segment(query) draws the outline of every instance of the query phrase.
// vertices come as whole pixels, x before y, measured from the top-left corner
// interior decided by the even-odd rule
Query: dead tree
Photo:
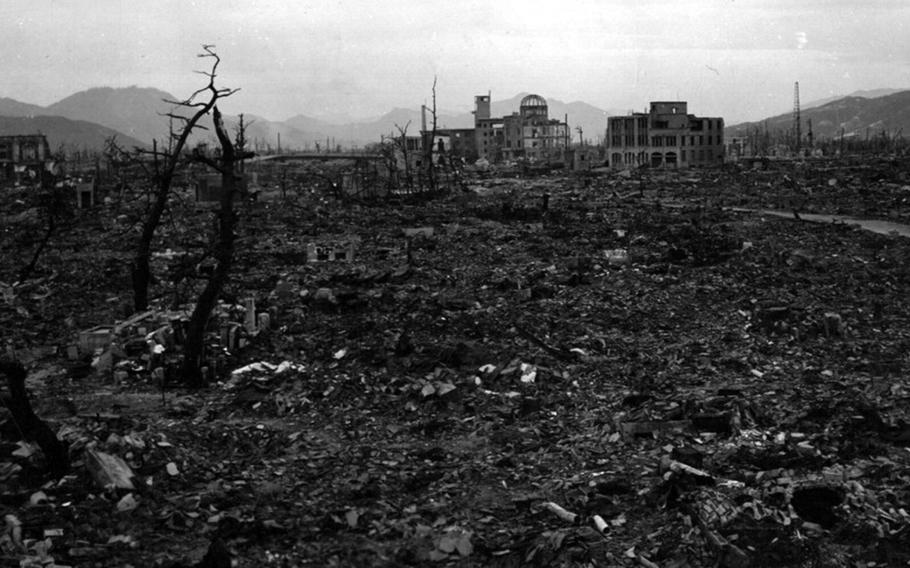
[[[136,249],[131,270],[135,312],[147,309],[149,301],[149,288],[152,277],[150,263],[153,240],[170,198],[173,181],[178,167],[184,159],[183,152],[189,138],[194,129],[202,127],[198,124],[202,118],[212,111],[217,101],[234,93],[236,89],[220,89],[215,87],[216,74],[220,59],[212,45],[204,45],[200,58],[211,58],[213,62],[210,71],[201,71],[197,72],[208,77],[208,84],[183,101],[165,101],[175,105],[175,111],[166,115],[181,126],[175,131],[172,123],[168,148],[160,151],[156,144],[151,152],[140,150],[139,154],[152,154],[154,170],[152,176],[154,190],[153,201],[142,222],[141,234]],[[176,112],[177,108],[192,109],[191,116],[184,116]],[[207,100],[196,100],[204,95]]]
[[[410,157],[407,140],[407,131],[411,121],[408,121],[403,128],[396,123],[395,126],[399,133],[398,141],[399,140],[398,145],[403,157],[405,172],[405,183],[409,194],[413,189],[413,176],[411,170]]]
[[[388,136],[382,135],[380,143],[374,146],[367,147],[367,151],[374,149],[377,153],[381,155],[388,174],[387,187],[389,196],[399,184],[398,161],[399,150],[397,142],[394,136]]]
[[[431,112],[432,120],[432,129],[427,140],[427,133],[423,131],[424,142],[423,146],[424,152],[424,160],[426,171],[427,189],[434,193],[438,187],[437,171],[436,164],[433,158],[434,152],[434,146],[437,133],[437,118],[436,93],[437,77],[434,76],[434,80],[432,88],[432,108]]]
[[[30,261],[19,271],[18,278],[20,282],[27,280],[35,270],[41,255],[58,229],[61,217],[65,209],[65,201],[61,188],[57,188],[54,175],[42,168],[39,173],[40,179],[40,190],[39,194],[40,208],[44,213],[46,218],[46,226],[45,231],[34,252]]]
[[[36,415],[29,400],[25,385],[27,374],[25,367],[18,361],[6,358],[0,356],[0,374],[6,375],[9,392],[9,396],[3,398],[3,403],[11,413],[14,425],[23,439],[35,442],[41,449],[45,456],[49,472],[58,479],[67,473],[70,464],[69,460],[68,445],[64,442],[60,441],[48,425]]]
[[[239,191],[241,176],[238,171],[238,165],[253,155],[244,149],[245,139],[243,129],[238,133],[236,146],[228,135],[220,112],[217,106],[212,107],[215,132],[221,149],[220,157],[212,159],[201,153],[194,155],[194,159],[207,165],[220,173],[222,182],[213,255],[216,263],[213,271],[197,301],[188,323],[182,368],[182,376],[188,387],[199,388],[206,382],[202,372],[205,360],[205,334],[211,314],[229,277],[233,261],[236,235],[237,215],[234,209],[235,198]]]
[[[409,194],[413,189],[413,174],[411,168],[411,158],[408,147],[407,132],[410,122],[409,120],[403,127],[395,123],[398,134],[383,135],[379,144],[369,146],[381,155],[389,175],[388,187],[390,194],[395,189],[406,188]],[[403,183],[399,166],[403,163],[404,178]]]

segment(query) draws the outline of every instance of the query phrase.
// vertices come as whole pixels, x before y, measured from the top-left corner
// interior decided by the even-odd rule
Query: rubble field
[[[781,209],[908,221],[907,167],[888,163],[875,172],[862,165],[771,171],[708,170],[683,173],[619,173],[509,178],[489,173],[468,180],[468,189],[440,197],[394,196],[381,203],[341,202],[317,194],[264,195],[241,211],[236,267],[211,326],[209,387],[196,391],[182,389],[177,376],[182,320],[208,268],[202,259],[213,215],[178,195],[156,242],[154,308],[132,315],[128,264],[142,201],[114,198],[92,212],[76,211],[52,240],[30,280],[13,285],[16,270],[30,259],[41,218],[20,198],[3,218],[0,315],[5,350],[25,364],[34,411],[68,444],[70,470],[58,480],[50,477],[37,445],[20,440],[14,420],[4,413],[0,485],[6,528],[0,540],[3,565],[101,567],[415,566],[874,567],[910,565],[910,242],[843,224],[819,224],[730,208]]]

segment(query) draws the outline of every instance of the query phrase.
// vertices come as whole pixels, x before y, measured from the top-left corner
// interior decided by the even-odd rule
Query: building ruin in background
[[[519,111],[510,115],[498,118],[491,117],[491,95],[475,96],[475,105],[474,118],[475,122],[474,137],[478,158],[493,161],[527,159],[531,161],[544,161],[564,158],[564,151],[569,145],[569,131],[567,122],[549,118],[547,102],[542,96],[531,94],[521,99]]]
[[[38,178],[48,162],[52,160],[50,148],[45,135],[41,134],[17,135],[0,136],[0,181],[14,181],[19,182]]]
[[[607,151],[610,166],[619,169],[643,166],[673,168],[722,164],[724,160],[724,119],[717,117],[698,117],[687,113],[687,101],[670,101],[666,102],[651,102],[649,113],[633,113],[627,116],[608,118],[607,141]]]

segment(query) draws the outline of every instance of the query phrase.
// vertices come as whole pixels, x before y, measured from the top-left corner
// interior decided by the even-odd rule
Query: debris
[[[98,349],[106,350],[113,339],[114,335],[114,326],[99,325],[79,333],[78,342],[78,346],[82,353],[93,353]]]
[[[605,250],[604,253],[606,260],[609,265],[618,266],[629,264],[630,261],[627,249],[613,249],[611,250]]]
[[[553,502],[543,502],[543,507],[554,514],[560,519],[569,523],[575,523],[578,518],[577,514],[568,511],[559,505]]]
[[[118,489],[135,490],[133,482],[133,473],[129,466],[119,457],[92,449],[87,449],[85,453],[86,467],[99,488],[114,487]]]
[[[632,422],[620,422],[619,429],[624,438],[631,438],[637,436],[651,436],[670,433],[680,433],[692,429],[693,424],[691,420],[677,420],[673,421],[654,421]]]
[[[402,231],[405,237],[412,238],[417,237],[421,237],[428,238],[434,236],[434,227],[419,227],[417,228],[404,228]]]
[[[4,535],[8,537],[14,546],[21,548],[23,547],[22,536],[22,524],[16,515],[11,514],[7,514],[4,516],[5,526]]]
[[[138,507],[138,503],[136,499],[132,493],[128,493],[121,498],[118,502],[115,509],[119,512],[127,512],[133,510]]]
[[[30,506],[35,506],[45,504],[48,502],[48,497],[43,491],[39,491],[32,494],[29,499]]]

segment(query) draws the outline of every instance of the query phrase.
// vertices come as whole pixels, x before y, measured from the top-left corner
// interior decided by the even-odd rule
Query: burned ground
[[[780,200],[810,196],[800,210],[907,220],[906,171],[826,167],[774,174],[712,170],[692,174],[473,180],[472,192],[419,201],[397,196],[382,204],[340,203],[311,193],[286,199],[266,195],[243,211],[237,267],[213,326],[215,344],[228,321],[244,321],[244,302],[251,297],[269,325],[220,358],[214,383],[200,392],[156,384],[144,346],[126,343],[107,367],[66,356],[79,331],[128,317],[128,260],[140,201],[116,200],[90,213],[77,212],[49,248],[32,280],[4,288],[0,310],[6,346],[30,367],[28,385],[36,412],[70,445],[71,473],[57,482],[43,476],[41,455],[10,431],[5,434],[2,499],[11,517],[0,547],[8,561],[86,566],[183,566],[198,563],[212,542],[222,542],[239,566],[898,566],[907,564],[910,364],[910,240],[842,225],[808,223],[726,209],[722,206],[777,208]],[[157,314],[178,313],[198,284],[211,213],[195,211],[188,199],[175,203],[161,236],[156,261]],[[5,217],[1,281],[10,282],[30,251],[22,230],[40,224],[25,199]],[[121,457],[134,475],[132,489],[101,489],[91,464],[98,454]],[[353,258],[307,261],[310,242],[328,250],[354,250]],[[179,346],[163,353],[163,368]]]

